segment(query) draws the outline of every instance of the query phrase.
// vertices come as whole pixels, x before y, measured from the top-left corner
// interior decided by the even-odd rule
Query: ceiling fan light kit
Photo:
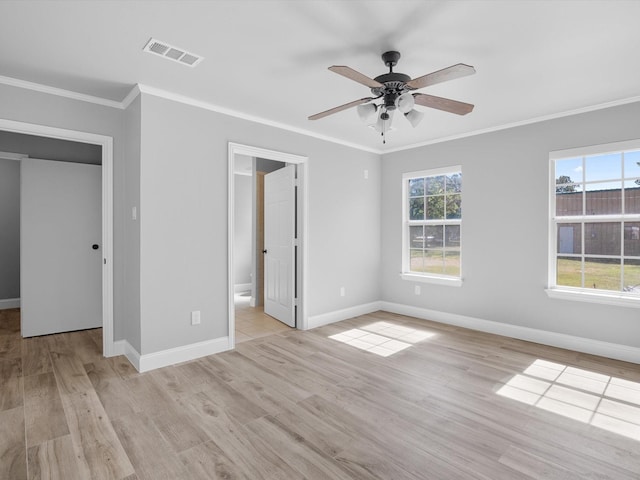
[[[424,116],[424,113],[414,109],[404,114],[405,117],[410,123],[414,128],[421,122]]]
[[[368,123],[372,119],[375,114],[377,110],[377,105],[371,103],[362,104],[357,106],[357,112],[360,118],[364,123]]]
[[[412,94],[407,92],[397,97],[395,101],[395,107],[403,113],[406,114],[412,110],[415,104],[414,98]]]
[[[393,113],[396,109],[401,112],[414,128],[420,123],[425,114],[413,108],[415,104],[460,115],[466,115],[473,110],[474,105],[444,98],[420,93],[413,93],[411,91],[476,73],[474,67],[463,64],[457,64],[435,72],[412,79],[408,75],[392,71],[397,64],[401,55],[396,51],[389,51],[382,54],[382,60],[389,69],[389,72],[378,76],[373,79],[347,66],[332,66],[328,69],[370,88],[373,97],[367,97],[325,111],[308,117],[311,121],[357,106],[357,113],[361,120],[366,123],[372,118],[375,113],[379,111],[375,129],[382,135],[383,143],[386,143],[386,133],[390,128],[393,118]]]

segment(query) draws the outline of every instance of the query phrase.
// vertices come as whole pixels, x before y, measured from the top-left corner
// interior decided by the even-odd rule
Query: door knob
[[[266,254],[267,252],[267,251],[265,248],[263,251],[263,254]]]
[[[93,244],[92,247],[93,250],[97,250],[99,247],[99,245],[97,244]]]

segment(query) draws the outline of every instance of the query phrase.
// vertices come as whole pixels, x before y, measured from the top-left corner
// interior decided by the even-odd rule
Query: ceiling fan
[[[414,127],[418,125],[424,114],[412,107],[416,104],[460,115],[465,115],[473,111],[474,105],[449,99],[421,93],[411,93],[415,90],[443,82],[470,75],[475,73],[474,67],[464,64],[458,64],[412,79],[408,75],[392,71],[401,56],[398,51],[389,51],[382,54],[382,59],[385,65],[389,67],[389,72],[373,78],[367,76],[347,66],[332,66],[328,69],[370,88],[373,96],[365,97],[331,109],[309,116],[308,120],[316,120],[353,107],[358,107],[358,113],[361,119],[365,122],[372,118],[374,113],[379,112],[377,121],[374,127],[382,136],[385,142],[385,134],[389,127],[395,110],[400,110]],[[375,104],[377,99],[381,99],[381,103]]]

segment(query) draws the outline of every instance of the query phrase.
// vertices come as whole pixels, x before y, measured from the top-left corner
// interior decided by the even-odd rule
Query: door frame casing
[[[79,131],[3,119],[0,119],[0,131],[4,131],[90,144],[101,146],[102,163],[101,167],[102,173],[102,252],[103,256],[102,275],[102,302],[103,356],[108,357],[116,355],[114,337],[113,315],[114,309],[113,286],[113,137]]]
[[[288,163],[297,165],[297,253],[296,257],[297,261],[296,283],[297,287],[297,329],[307,329],[306,289],[308,269],[306,240],[308,235],[308,175],[307,171],[308,157],[271,150],[252,146],[229,142],[228,147],[228,279],[228,327],[229,349],[235,348],[235,318],[234,295],[234,214],[235,210],[234,161],[236,155],[243,155]]]

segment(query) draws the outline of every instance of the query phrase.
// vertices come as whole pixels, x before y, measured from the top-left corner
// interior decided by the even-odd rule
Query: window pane
[[[439,194],[444,194],[445,176],[440,176],[426,177],[426,192],[428,195]]]
[[[616,182],[611,182],[592,184],[586,185],[586,202],[585,211],[586,215],[599,215],[622,214],[621,187],[621,181]]]
[[[640,213],[640,178],[635,180],[629,180],[625,181],[625,213]]]
[[[462,188],[462,175],[458,173],[450,175],[446,175],[446,189],[447,193],[457,193],[461,192]]]
[[[599,216],[589,221],[583,218],[572,220],[572,223],[563,223],[559,217],[556,224],[556,285],[617,292],[624,291],[640,294],[640,220],[624,221],[623,215],[640,215],[640,148],[632,151],[601,154],[554,161],[555,189],[555,217],[588,216]]]
[[[556,282],[558,286],[563,286],[582,287],[582,269],[581,271],[582,262],[580,258],[566,258],[558,257],[557,262],[557,277]]]
[[[639,151],[627,152],[624,153],[624,174],[625,178],[629,178],[640,177],[640,149]]]
[[[457,219],[461,218],[461,195],[457,194],[451,195],[446,195],[446,218],[451,219]]]
[[[444,268],[444,273],[447,275],[460,276],[460,252],[459,248],[454,250],[449,250],[445,251]]]
[[[430,274],[460,276],[460,246],[462,186],[462,172],[449,169],[449,173],[438,174],[436,170],[432,176],[427,172],[415,172],[404,180],[406,209],[408,209],[405,220],[409,224],[404,227],[407,238],[403,248],[406,261],[408,265],[407,271],[419,274]],[[455,225],[444,225],[450,223]]]
[[[557,160],[555,163],[555,172],[556,184],[560,179],[562,183],[582,182],[582,157],[576,158]]]
[[[445,198],[442,194],[438,196],[430,196],[426,197],[427,201],[427,210],[426,215],[427,219],[444,219],[444,204]]]
[[[562,254],[581,254],[581,224],[577,223],[571,224],[558,224],[557,245],[557,253]]]
[[[416,179],[409,179],[409,196],[424,196],[424,178],[418,178]]]
[[[426,248],[443,247],[443,226],[439,225],[434,226],[425,226],[426,240]]]
[[[459,250],[460,244],[460,225],[449,225],[445,227],[445,243],[444,245],[447,249],[452,248]]]
[[[425,216],[424,215],[424,198],[413,198],[409,199],[409,220],[424,220]]]
[[[425,244],[424,227],[422,226],[410,226],[410,248],[417,248],[422,249],[427,245]]]
[[[585,180],[589,181],[606,180],[622,178],[622,157],[621,153],[616,153],[612,154],[608,154],[588,157],[585,158]]]
[[[624,256],[640,256],[640,222],[626,222],[624,225]]]
[[[560,216],[583,215],[583,193],[579,190],[575,192],[571,191],[556,193],[556,215]]]
[[[596,255],[620,255],[621,225],[619,222],[604,222],[602,223],[585,223],[585,253]]]
[[[444,273],[444,258],[442,250],[427,250],[425,253],[425,271],[429,273],[442,274]]]
[[[411,272],[424,272],[423,250],[410,250],[410,266],[409,268]]]
[[[640,260],[625,260],[624,265],[624,281],[625,291],[640,294]]]
[[[620,260],[616,259],[603,259],[585,258],[585,273],[585,288],[589,288],[618,291],[621,291],[621,269]]]

